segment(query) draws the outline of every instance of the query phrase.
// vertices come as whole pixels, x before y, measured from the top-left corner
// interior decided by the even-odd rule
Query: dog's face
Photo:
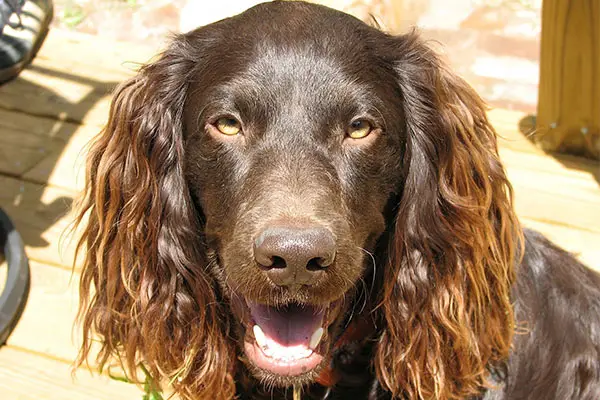
[[[497,153],[495,134],[486,117],[483,102],[464,81],[452,74],[416,34],[390,36],[341,12],[301,2],[276,2],[259,5],[240,15],[177,37],[161,57],[117,89],[106,128],[89,152],[85,194],[78,221],[86,226],[79,246],[87,251],[81,279],[81,312],[85,334],[80,362],[91,350],[90,334],[100,336],[100,365],[118,356],[132,372],[143,362],[154,379],[170,382],[184,399],[229,398],[258,386],[305,385],[319,379],[347,327],[361,320],[375,323],[368,336],[360,372],[399,398],[471,398],[485,387],[489,369],[508,355],[513,322],[510,292],[519,226],[511,206],[509,185]],[[334,365],[339,370],[356,370],[356,364]],[[354,384],[365,381],[346,376]]]
[[[235,331],[249,367],[261,378],[279,384],[288,384],[312,379],[322,366],[329,362],[328,355],[345,322],[344,317],[355,304],[356,297],[373,281],[375,243],[386,228],[386,206],[399,187],[403,125],[401,104],[390,72],[375,63],[373,52],[347,24],[363,26],[349,17],[339,26],[339,35],[327,34],[331,29],[320,13],[304,19],[301,26],[290,26],[298,17],[274,12],[265,21],[263,14],[252,11],[222,23],[221,30],[229,33],[212,45],[219,51],[208,51],[194,82],[185,109],[186,156],[185,163],[186,176],[198,209],[204,214],[206,236],[213,263],[212,273],[216,276],[234,315]],[[249,34],[248,27],[261,30],[261,34]]]

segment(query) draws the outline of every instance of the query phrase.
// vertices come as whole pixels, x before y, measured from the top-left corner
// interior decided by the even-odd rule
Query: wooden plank
[[[82,122],[102,127],[107,118],[110,99],[110,94],[116,85],[128,77],[133,75],[140,64],[146,62],[159,51],[158,46],[147,46],[129,43],[122,43],[83,34],[65,33],[59,30],[52,30],[39,54],[35,59],[31,67],[22,72],[18,79],[0,87],[0,108],[18,111],[34,115],[56,118],[61,121]]]
[[[32,168],[43,159],[50,152],[54,152],[64,146],[64,142],[52,138],[29,134],[19,130],[6,130],[0,126],[0,172],[14,176],[20,176]]]
[[[142,394],[139,388],[134,385],[113,380],[105,376],[91,375],[88,371],[82,370],[78,371],[75,381],[71,375],[71,368],[69,364],[54,360],[32,353],[8,346],[0,348],[0,391],[3,400],[109,400],[126,400],[141,399]],[[37,334],[43,336],[43,331]]]
[[[595,161],[581,158],[576,156],[557,154],[552,154],[553,158],[559,162],[563,166],[568,169],[575,170],[584,171],[589,174],[598,182],[600,187],[600,159]]]
[[[519,156],[511,160],[504,160],[509,164],[516,162],[527,165],[531,168],[539,168],[541,164],[547,168],[549,165],[561,167],[565,170],[582,171],[591,174],[596,181],[600,183],[600,159],[593,160],[569,155],[552,153],[548,154],[543,151],[534,144],[538,137],[542,136],[543,132],[538,130],[528,135],[521,133],[519,126],[526,113],[509,110],[495,109],[488,112],[489,119],[496,129],[499,135],[498,142],[502,152],[509,150],[531,154],[527,156]],[[539,157],[532,157],[536,155]]]
[[[23,175],[24,179],[40,183],[47,183],[53,186],[63,188],[77,192],[83,189],[85,181],[85,166],[86,156],[89,145],[92,140],[99,132],[100,128],[90,125],[76,125],[76,128],[67,144],[62,147],[56,147],[52,150],[47,152],[43,158],[25,173]]]
[[[81,125],[53,119],[35,116],[20,112],[0,110],[0,172],[40,183],[49,183],[56,186],[77,191],[81,190],[83,186],[83,181],[79,175],[83,170],[85,162],[84,154],[88,143],[102,130],[97,126],[91,125]]]
[[[72,272],[68,269],[51,266],[34,261],[30,261],[30,290],[25,309],[19,321],[7,342],[8,344],[37,353],[47,355],[54,359],[62,360],[66,363],[71,363],[75,360],[81,340],[79,329],[74,329],[74,323],[78,307],[78,285],[80,276],[78,272]]]
[[[581,261],[589,267],[600,272],[600,248],[598,245],[600,242],[600,233],[581,230],[565,226],[561,226],[537,220],[521,217],[522,225],[538,231],[555,243],[566,250],[573,253]]]
[[[102,126],[105,122],[110,101],[109,95],[114,87],[118,82],[111,84],[92,82],[84,84],[78,81],[78,75],[50,70],[41,70],[29,69],[22,72],[19,78],[7,84],[0,86],[0,108],[17,111],[39,116],[54,118],[60,120]]]
[[[539,97],[537,117],[537,128],[544,134],[539,137],[539,143],[546,151],[556,151],[588,156],[597,159],[600,155],[600,115],[598,111],[600,104],[600,88],[598,84],[600,77],[600,52],[597,45],[600,40],[600,2],[593,0],[568,1],[560,0],[544,0],[542,10],[542,22]]]
[[[519,130],[520,121],[528,114],[518,111],[499,109],[493,109],[488,112],[488,116],[499,135],[498,141],[503,161],[510,166],[517,164],[525,168],[557,172],[569,176],[579,175],[579,171],[589,175],[593,179],[600,183],[600,160],[592,160],[574,156],[559,154],[548,154],[535,146],[531,137],[529,138]],[[536,131],[528,136],[540,136],[543,132]]]
[[[600,159],[595,160],[569,155],[553,153],[546,153],[534,144],[544,133],[538,130],[528,134],[522,133],[519,126],[527,115],[526,113],[511,110],[497,109],[493,109],[488,112],[488,117],[498,133],[498,142],[501,149],[504,150],[508,149],[538,155],[549,160],[555,160],[566,167],[574,169],[580,169],[592,173],[600,183]],[[545,162],[541,159],[535,159],[540,161]]]
[[[68,74],[76,76],[79,83],[84,84],[102,84],[114,85],[115,82],[120,82],[136,74],[139,69],[145,63],[132,62],[125,58],[105,60],[110,64],[102,65],[92,64],[87,60],[79,58],[75,58],[69,61],[69,68],[65,71],[65,61],[54,55],[49,56],[39,55],[35,58],[35,63],[28,68],[41,73],[45,72],[58,77]]]
[[[0,108],[0,131],[4,132],[13,131],[21,132],[38,136],[50,138],[66,142],[71,136],[73,131],[77,129],[78,125],[73,124],[53,118],[45,118],[21,112],[10,111]]]
[[[149,61],[165,46],[165,42],[156,42],[151,45],[142,43],[125,42],[99,36],[58,29],[52,29],[36,57],[51,60],[60,60],[63,66],[69,66],[75,63],[103,69],[121,70],[123,63],[145,63]],[[126,66],[123,70],[130,68]]]
[[[549,172],[557,174],[574,179],[580,179],[600,182],[600,163],[591,162],[578,157],[542,155],[518,151],[506,148],[500,148],[499,152],[502,160],[507,167],[516,166],[534,171]]]
[[[22,181],[12,178],[0,176],[0,205],[12,218],[25,243],[27,253],[32,259],[56,265],[71,266],[73,258],[73,247],[65,233],[73,219],[67,215],[77,193],[65,189],[50,187]]]
[[[510,180],[513,185],[517,185],[526,186],[569,199],[578,199],[590,202],[595,202],[600,206],[600,185],[595,179],[593,175],[587,172],[568,168],[551,159],[537,160],[537,157],[532,157],[518,153],[502,151],[502,159],[505,163],[506,169]],[[544,161],[550,161],[547,165]]]
[[[561,226],[565,226],[593,232],[600,232],[600,208],[598,202],[588,201],[561,196],[525,185],[521,184],[514,184],[515,192],[515,208],[519,217],[537,220]]]

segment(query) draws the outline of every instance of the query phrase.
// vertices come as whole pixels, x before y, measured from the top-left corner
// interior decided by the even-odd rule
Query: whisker
[[[367,250],[359,246],[358,247],[359,249],[369,255],[372,261],[373,271],[371,286],[370,291],[372,292],[375,285],[375,282],[377,270],[376,260],[373,254]]]

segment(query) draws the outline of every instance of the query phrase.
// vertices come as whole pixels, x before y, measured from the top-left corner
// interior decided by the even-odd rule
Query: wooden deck
[[[97,133],[107,117],[110,91],[119,82],[132,75],[136,64],[123,61],[145,62],[156,52],[157,48],[143,48],[138,45],[113,43],[96,38],[53,31],[35,61],[17,80],[0,88],[0,205],[11,215],[24,239],[31,262],[31,289],[25,313],[6,346],[0,348],[0,396],[3,400],[24,399],[108,399],[141,399],[141,394],[135,386],[111,380],[104,376],[94,376],[82,369],[73,382],[69,369],[77,351],[78,331],[71,328],[76,311],[78,270],[71,270],[73,246],[62,234],[70,221],[67,212],[82,185],[80,172],[86,143]],[[523,113],[494,109],[490,115],[502,138],[501,152],[516,190],[516,206],[524,224],[539,230],[567,249],[576,253],[591,267],[600,269],[600,164],[571,157],[552,157],[536,149],[516,128]]]

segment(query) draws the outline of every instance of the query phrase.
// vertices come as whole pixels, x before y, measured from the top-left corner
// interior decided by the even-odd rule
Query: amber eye
[[[354,120],[349,126],[347,130],[348,136],[354,139],[360,139],[365,137],[369,135],[373,129],[372,125],[368,121],[364,120]]]
[[[224,117],[226,118],[221,118],[216,121],[215,125],[218,130],[222,133],[229,136],[238,135],[241,131],[241,125],[239,121],[234,118],[230,117]]]

